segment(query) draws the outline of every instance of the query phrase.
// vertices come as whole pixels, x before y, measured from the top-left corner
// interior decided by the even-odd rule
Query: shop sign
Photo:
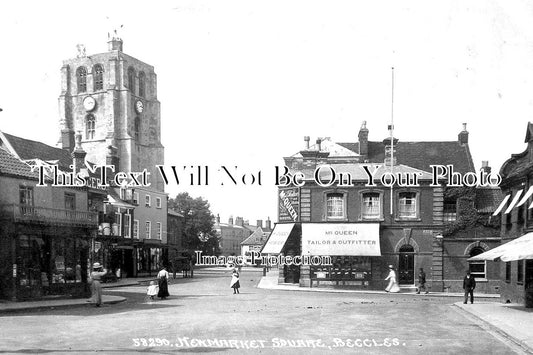
[[[279,189],[279,222],[293,222],[298,220],[299,216],[299,188],[293,188],[289,189]]]
[[[357,223],[353,224],[313,223],[304,223],[302,226],[302,255],[309,255],[349,256],[381,256],[379,236],[379,223]]]

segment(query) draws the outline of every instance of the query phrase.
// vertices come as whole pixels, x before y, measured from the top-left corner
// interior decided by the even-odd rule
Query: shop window
[[[417,193],[413,192],[399,192],[399,197],[398,218],[417,218]]]
[[[444,222],[452,222],[456,221],[457,211],[457,201],[455,200],[449,199],[445,199],[444,201],[444,205],[443,218]]]
[[[139,220],[134,220],[133,225],[133,238],[138,239],[139,239]]]
[[[141,97],[145,97],[145,74],[144,72],[140,72],[139,75],[139,96]]]
[[[81,258],[81,253],[83,246],[81,242],[70,238],[63,239],[52,239],[51,258],[52,265],[51,280],[51,284],[62,283],[73,283],[82,281],[81,266],[82,263]]]
[[[511,279],[511,262],[506,262],[505,265],[505,282],[510,283]]]
[[[150,239],[151,237],[151,221],[146,221],[145,224],[145,239]]]
[[[362,194],[362,219],[377,219],[381,218],[381,197],[380,193],[374,192],[368,192]]]
[[[328,219],[345,219],[345,199],[343,193],[331,193],[326,195],[326,215]]]
[[[471,273],[471,275],[475,277],[476,278],[486,278],[486,261],[470,261],[469,264],[469,269]],[[473,257],[480,254],[484,252],[484,250],[480,247],[474,247],[470,252],[470,257]]]
[[[133,68],[134,67],[129,67],[127,71],[127,75],[128,89],[132,92],[134,93],[135,80],[134,75],[135,77],[135,72]]]
[[[524,261],[522,260],[518,260],[517,263],[517,283],[519,284],[523,284],[524,282]]]
[[[76,71],[78,93],[82,93],[87,91],[87,71],[85,67],[79,67]]]
[[[123,236],[126,238],[130,238],[131,216],[128,214],[124,214],[123,217]]]
[[[93,68],[93,69],[94,91],[103,90],[103,66],[99,64],[96,64]]]
[[[91,114],[88,114],[86,117],[86,139],[89,140],[93,140],[95,137],[95,116]]]

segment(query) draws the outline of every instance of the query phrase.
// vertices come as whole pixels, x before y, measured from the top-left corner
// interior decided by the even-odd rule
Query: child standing
[[[149,286],[147,289],[147,295],[151,297],[149,298],[154,301],[155,297],[158,293],[158,287],[155,282],[156,281],[151,281]]]
[[[239,274],[237,270],[237,269],[234,268],[232,272],[232,278],[230,283],[230,287],[233,288],[234,294],[239,293],[240,284],[239,279]]]

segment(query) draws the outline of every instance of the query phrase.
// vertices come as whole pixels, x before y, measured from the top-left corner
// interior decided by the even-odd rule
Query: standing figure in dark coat
[[[465,292],[464,300],[464,304],[467,304],[468,299],[468,295],[470,294],[470,298],[472,305],[474,301],[474,290],[476,286],[476,282],[474,277],[471,275],[470,271],[467,271],[467,273],[464,279],[463,284],[463,288]]]
[[[419,283],[416,294],[417,293],[419,295],[423,288],[425,292],[425,294],[428,294],[428,291],[426,285],[426,275],[422,267],[420,270],[418,276],[418,281]]]
[[[170,275],[167,271],[165,267],[163,267],[159,272],[157,276],[159,289],[157,296],[162,299],[164,299],[169,296],[168,285],[168,280]]]

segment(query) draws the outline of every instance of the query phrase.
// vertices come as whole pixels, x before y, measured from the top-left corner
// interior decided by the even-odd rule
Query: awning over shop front
[[[261,253],[266,254],[279,254],[286,242],[295,224],[293,223],[289,223],[285,224],[276,224],[274,229],[262,250]]]
[[[531,232],[493,249],[468,259],[468,261],[484,260],[497,261],[502,261],[506,262],[527,259],[533,259],[533,232]]]
[[[364,223],[348,224],[326,223],[304,223],[302,226],[302,255],[360,256],[381,256],[379,237],[379,223]]]

